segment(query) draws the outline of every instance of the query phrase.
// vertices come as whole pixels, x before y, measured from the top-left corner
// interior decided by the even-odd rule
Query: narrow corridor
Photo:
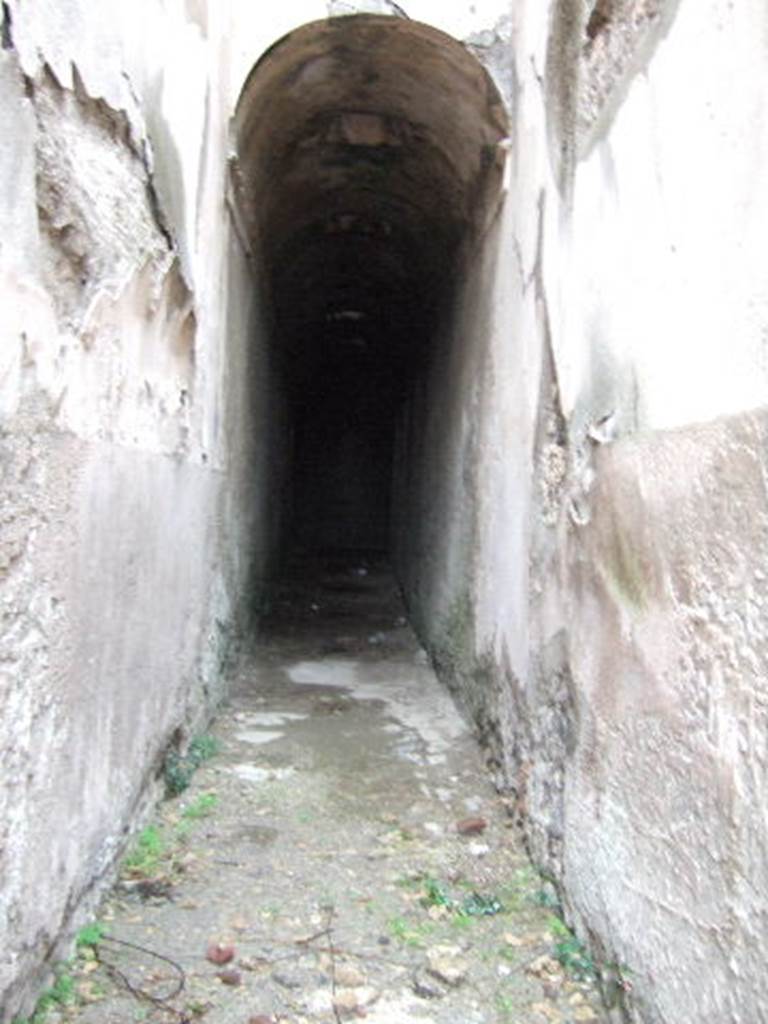
[[[298,562],[278,593],[257,655],[242,662],[229,701],[212,728],[218,752],[197,771],[185,793],[162,804],[156,826],[141,832],[99,917],[108,935],[97,946],[98,958],[122,972],[117,974],[86,960],[79,988],[94,1000],[74,1017],[81,1024],[202,1019],[208,1024],[366,1020],[380,1024],[538,1024],[600,1020],[596,993],[575,953],[553,957],[563,938],[551,893],[526,860],[509,809],[491,788],[470,731],[429,666],[404,619],[398,593],[386,568],[371,558]],[[177,967],[111,940],[125,940],[169,958],[183,971],[184,990]],[[126,983],[159,1001],[131,995]]]

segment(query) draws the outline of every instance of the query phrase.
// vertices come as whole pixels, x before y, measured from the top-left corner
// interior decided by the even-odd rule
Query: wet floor
[[[93,951],[85,946],[73,969],[77,1003],[64,1016],[85,1024],[182,1021],[216,1024],[330,1024],[363,1019],[375,1024],[551,1024],[603,1020],[590,979],[589,960],[580,957],[556,919],[550,892],[529,865],[503,801],[489,784],[470,730],[434,675],[407,624],[394,583],[384,567],[359,559],[319,565],[299,564],[275,596],[266,630],[238,670],[229,702],[210,729],[217,751],[200,765],[182,795],[162,803],[155,822],[141,833],[99,918],[105,934]],[[207,737],[200,750],[211,755],[214,745]]]

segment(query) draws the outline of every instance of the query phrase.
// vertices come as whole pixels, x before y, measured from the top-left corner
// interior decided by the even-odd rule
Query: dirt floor
[[[202,1021],[206,1024],[330,1024],[361,1019],[373,1024],[552,1024],[604,1020],[593,982],[591,961],[557,917],[553,896],[526,859],[506,807],[489,783],[471,732],[433,673],[408,626],[391,577],[369,560],[324,565],[319,577],[300,567],[276,595],[271,617],[254,653],[239,667],[229,702],[189,757],[167,767],[171,784],[187,789],[160,805],[155,822],[139,833],[122,869],[120,882],[101,908],[98,926],[81,934],[80,952],[65,972],[74,1003],[52,1001],[47,1018],[90,1024]]]

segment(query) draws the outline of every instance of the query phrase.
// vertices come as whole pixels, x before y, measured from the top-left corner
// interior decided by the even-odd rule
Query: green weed
[[[420,948],[426,945],[426,939],[433,929],[431,924],[415,924],[411,923],[401,916],[397,916],[388,921],[388,928],[393,937],[405,945],[414,948]]]
[[[195,771],[206,761],[215,756],[219,749],[219,744],[215,737],[205,734],[195,737],[190,743],[187,752],[183,755],[175,751],[170,751],[166,756],[163,769],[167,798],[177,796],[187,788]]]
[[[498,956],[502,959],[511,962],[516,962],[519,958],[519,950],[509,945],[504,946],[499,948],[497,952]]]
[[[558,896],[550,886],[537,889],[533,894],[532,899],[535,904],[542,907],[556,911],[560,911],[560,902]]]
[[[103,939],[105,932],[105,926],[99,922],[92,922],[79,930],[76,936],[75,943],[78,950],[86,949],[95,947]]]
[[[420,901],[422,906],[426,908],[435,907],[443,907],[455,914],[458,919],[463,919],[494,915],[503,912],[505,908],[500,899],[495,896],[485,896],[472,889],[463,899],[454,898],[443,883],[435,879],[428,877],[420,882],[425,892]]]
[[[166,842],[158,826],[152,823],[139,832],[132,848],[123,860],[122,869],[124,873],[137,877],[150,877],[157,873],[166,854],[167,850]]]
[[[454,909],[456,901],[451,898],[444,885],[440,882],[432,878],[428,878],[423,881],[424,891],[424,895],[420,901],[422,906],[427,907],[442,907]]]
[[[182,811],[182,818],[188,821],[195,821],[209,816],[218,803],[218,795],[212,792],[208,792],[200,795],[188,806]]]
[[[500,993],[496,997],[496,1003],[499,1013],[505,1018],[510,1018],[516,1010],[515,1002],[510,996]]]
[[[76,991],[74,979],[68,970],[68,964],[64,963],[56,967],[56,976],[53,985],[42,994],[31,1018],[16,1018],[12,1024],[45,1024],[50,1011],[70,1007],[76,1004]]]
[[[32,1016],[28,1018],[15,1018],[12,1024],[46,1024],[51,1011],[74,1007],[79,1003],[75,977],[71,971],[77,970],[78,960],[70,959],[59,963],[54,969],[54,983],[41,994]],[[99,922],[92,922],[79,930],[75,938],[75,945],[81,962],[94,957],[94,948],[105,935],[105,927]]]
[[[576,981],[595,981],[598,974],[598,969],[591,955],[580,941],[560,918],[552,917],[549,922],[549,929],[556,940],[553,951],[553,956],[563,967],[568,974]]]

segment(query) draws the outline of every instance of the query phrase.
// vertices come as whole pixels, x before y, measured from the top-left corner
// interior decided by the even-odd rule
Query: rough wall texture
[[[248,587],[262,573],[269,544],[269,463],[262,450],[269,433],[268,374],[253,338],[258,322],[251,277],[223,211],[229,85],[226,81],[223,37],[205,41],[199,26],[148,2],[133,29],[118,5],[68,4],[67,9],[5,3],[0,78],[3,122],[14,127],[0,142],[0,253],[3,317],[0,351],[0,460],[2,471],[0,562],[0,776],[0,1020],[29,1011],[46,972],[58,957],[112,865],[155,782],[164,751],[198,727],[221,690],[221,667],[243,614]],[[140,48],[138,35],[176,40],[170,55]]]
[[[619,960],[634,970],[634,1009],[644,1021],[759,1021],[766,1003],[764,977],[752,957],[757,934],[766,935],[765,917],[753,900],[767,885],[765,831],[762,710],[766,698],[763,630],[765,519],[763,415],[741,413],[764,404],[768,290],[755,262],[768,219],[766,196],[745,184],[756,174],[768,135],[768,120],[755,101],[767,23],[762,4],[614,4],[602,28],[589,31],[582,56],[577,155],[556,257],[543,274],[553,296],[553,346],[570,450],[568,493],[558,532],[564,559],[557,573],[574,703],[574,744],[566,763],[562,872],[572,908],[596,936],[606,958]],[[733,88],[726,100],[720,84],[727,79]]]
[[[764,707],[765,431],[764,406],[768,299],[759,251],[768,223],[766,193],[750,184],[759,178],[768,127],[760,96],[767,15],[759,3],[563,2],[544,15],[536,5],[518,5],[511,15],[514,96],[507,206],[496,280],[485,279],[487,309],[505,308],[500,334],[474,315],[457,330],[458,369],[448,369],[432,414],[439,419],[422,446],[426,497],[419,508],[425,567],[432,557],[451,572],[411,570],[424,583],[422,629],[435,659],[474,717],[500,785],[511,788],[536,861],[561,884],[567,911],[602,963],[623,965],[605,970],[606,995],[616,1015],[651,1022],[747,1022],[764,1017],[764,975],[754,957],[767,932],[757,894],[766,890]]]
[[[762,896],[766,882],[766,653],[766,572],[762,554],[768,540],[766,497],[766,416],[755,413],[694,427],[620,441],[598,452],[591,521],[570,536],[567,573],[570,658],[575,686],[579,739],[568,770],[566,816],[570,826],[563,864],[565,884],[580,911],[599,934],[611,937],[621,960],[631,965],[643,984],[637,1000],[647,1020],[759,1021],[768,999],[760,952],[768,923]]]

